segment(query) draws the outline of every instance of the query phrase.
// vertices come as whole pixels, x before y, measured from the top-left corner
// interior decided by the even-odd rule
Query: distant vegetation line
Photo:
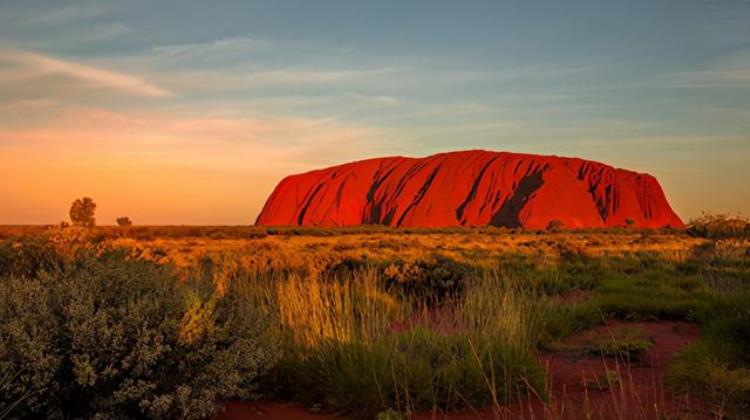
[[[661,229],[615,228],[592,228],[567,230],[562,228],[540,229],[507,228],[503,227],[454,227],[432,228],[402,228],[379,225],[365,225],[331,228],[307,227],[268,227],[247,225],[231,226],[167,225],[141,225],[137,226],[96,226],[88,229],[93,232],[109,237],[122,237],[138,239],[146,239],[150,237],[170,238],[193,237],[206,237],[218,239],[246,239],[277,235],[300,236],[325,236],[365,234],[392,234],[397,235],[420,234],[463,234],[468,232],[492,235],[518,234],[522,232],[542,234],[551,231],[586,234],[594,233],[630,234],[634,231],[679,233],[679,229],[666,228]],[[0,238],[9,238],[22,236],[27,234],[40,233],[56,229],[67,229],[72,227],[61,227],[57,225],[0,225]]]
[[[72,201],[69,212],[70,222],[63,221],[55,225],[48,224],[36,225],[0,225],[0,239],[19,237],[29,234],[41,234],[56,228],[63,229],[74,227],[91,229],[103,239],[121,238],[146,239],[157,237],[164,238],[207,237],[217,239],[251,239],[274,235],[305,236],[326,236],[369,233],[414,234],[437,234],[475,232],[491,235],[514,234],[521,232],[531,232],[539,234],[546,232],[557,233],[563,231],[577,233],[631,233],[635,231],[647,233],[655,231],[670,233],[685,232],[691,236],[709,238],[750,237],[750,219],[740,216],[731,216],[727,214],[715,214],[704,212],[702,216],[691,220],[686,230],[669,227],[656,228],[638,227],[632,219],[628,218],[622,226],[578,228],[569,229],[561,220],[551,220],[544,229],[535,229],[526,227],[484,226],[414,227],[399,227],[377,224],[352,225],[337,227],[236,225],[151,225],[133,226],[133,222],[127,215],[116,218],[116,225],[97,226],[95,214],[97,205],[91,197],[84,197]]]
[[[129,219],[119,226],[94,226],[87,228],[105,238],[131,238],[135,239],[164,238],[203,237],[217,239],[249,239],[275,235],[300,236],[328,236],[354,234],[459,234],[469,232],[490,235],[517,234],[521,232],[541,234],[547,232],[563,232],[575,234],[583,234],[600,233],[604,234],[661,233],[684,234],[695,237],[716,238],[739,237],[750,237],[750,220],[741,216],[731,216],[723,214],[705,214],[701,217],[691,220],[686,230],[670,228],[654,229],[631,227],[565,229],[564,226],[551,225],[544,229],[511,228],[490,226],[482,227],[400,228],[381,225],[362,225],[332,228],[310,227],[270,227],[247,225],[206,226],[194,225],[149,225],[133,226]],[[55,229],[65,229],[71,227],[64,225],[0,225],[0,239],[18,237],[30,234],[39,234]]]

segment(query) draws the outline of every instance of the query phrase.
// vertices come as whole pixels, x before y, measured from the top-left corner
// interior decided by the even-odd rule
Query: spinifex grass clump
[[[298,344],[313,346],[323,341],[346,342],[362,337],[371,337],[381,335],[389,330],[391,321],[396,318],[397,312],[403,312],[407,308],[400,308],[399,303],[394,297],[383,292],[378,284],[377,272],[372,270],[349,272],[349,277],[341,279],[323,278],[313,272],[306,277],[293,273],[273,284],[279,314],[282,324]]]
[[[577,336],[571,337],[563,342],[550,343],[551,350],[584,356],[598,356],[617,359],[624,362],[638,361],[654,344],[652,339],[648,337],[640,326],[625,325],[611,327],[606,325],[579,333]]]
[[[695,320],[696,313],[702,310],[711,294],[708,284],[701,276],[680,271],[679,264],[648,253],[638,253],[617,257],[604,257],[592,264],[600,273],[601,279],[590,299],[578,308],[579,315],[587,312],[602,320],[602,317],[636,321],[645,321],[658,319],[671,320]]]
[[[277,384],[282,394],[309,403],[322,403],[330,409],[351,413],[372,414],[391,408],[404,412],[417,409],[458,409],[469,406],[480,407],[507,402],[521,395],[542,393],[545,386],[544,374],[534,355],[534,346],[541,328],[535,316],[540,308],[538,301],[514,294],[511,289],[494,287],[501,283],[490,275],[481,276],[468,285],[463,298],[437,307],[420,307],[415,297],[407,294],[392,295],[385,292],[376,268],[350,272],[348,278],[330,278],[290,276],[274,284],[275,301],[268,307],[277,310],[287,335],[287,351],[276,372]],[[436,321],[442,311],[450,314],[449,318]]]
[[[628,361],[637,360],[652,347],[653,341],[646,336],[642,328],[636,327],[623,326],[608,329],[601,334],[590,338],[582,344],[582,349],[588,352],[608,357],[613,357]]]
[[[701,320],[701,334],[700,339],[681,352],[671,367],[668,381],[678,390],[693,391],[708,398],[712,401],[721,401],[725,411],[730,415],[746,413],[750,412],[750,292],[743,291],[726,295],[720,295],[712,298],[708,309],[700,314]]]

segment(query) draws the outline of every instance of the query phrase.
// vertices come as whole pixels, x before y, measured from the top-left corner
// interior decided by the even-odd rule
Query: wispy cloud
[[[731,46],[746,46],[748,38],[750,40],[750,25],[747,24],[750,20],[750,1],[744,0],[732,0],[724,1],[706,2],[707,13],[703,14],[702,30],[701,32],[707,42],[711,45],[716,45],[724,47]]]
[[[161,58],[181,60],[189,60],[215,58],[225,58],[269,48],[273,43],[267,40],[258,39],[241,36],[236,36],[207,42],[180,44],[166,45],[154,47],[152,50],[157,57]]]
[[[0,105],[0,111],[6,111],[12,113],[25,113],[38,111],[50,108],[58,104],[57,100],[46,98],[36,98],[32,99],[26,99],[14,101],[7,104]]]
[[[61,23],[75,20],[90,19],[102,15],[108,11],[109,7],[102,2],[81,1],[74,2],[62,5],[56,5],[56,7],[51,7],[46,11],[37,12],[25,22],[29,24],[38,24]]]
[[[322,69],[308,68],[285,68],[262,70],[264,69],[236,68],[229,70],[214,70],[210,71],[198,70],[174,72],[166,83],[176,87],[180,90],[220,92],[230,90],[235,92],[242,89],[255,89],[281,87],[312,87],[324,85],[334,85],[338,90],[347,89],[352,86],[362,86],[369,82],[373,84],[379,79],[385,78],[396,73],[398,69],[388,68],[362,69],[358,68]],[[388,101],[387,95],[374,95],[381,96],[383,100]]]
[[[750,87],[750,50],[741,50],[709,65],[704,69],[699,70],[678,72],[670,77],[671,83],[667,83],[667,87],[686,88],[711,87],[719,87],[723,86],[732,87],[740,86],[745,87]]]
[[[171,92],[149,83],[137,77],[126,74],[59,59],[35,53],[23,51],[0,51],[0,62],[8,63],[16,67],[13,71],[5,73],[5,78],[0,80],[6,82],[49,75],[61,75],[73,78],[98,86],[105,87],[133,95],[157,97],[170,96]]]
[[[120,37],[131,33],[133,29],[123,23],[117,22],[98,25],[86,29],[86,34],[83,35],[81,39],[85,41],[105,41]]]
[[[675,88],[726,87],[730,87],[745,86],[750,87],[750,68],[728,68],[726,69],[721,69],[701,71],[681,72],[676,74],[671,77],[672,81],[664,87]]]
[[[214,163],[218,167],[227,165],[240,168],[252,161],[254,165],[259,165],[307,168],[331,159],[340,160],[363,157],[362,150],[382,144],[385,134],[383,129],[366,125],[342,122],[327,118],[210,116],[169,112],[121,112],[100,108],[73,106],[56,111],[42,128],[32,123],[24,127],[0,128],[0,147],[41,146],[42,150],[55,146],[76,148],[73,142],[83,149],[111,147],[118,154],[124,150],[143,151],[143,155],[153,157],[154,153],[159,153],[159,158],[171,161]],[[48,101],[40,102],[26,101],[15,106],[33,106],[52,105]],[[359,144],[357,151],[350,148],[350,144]]]
[[[331,70],[317,70],[313,69],[309,70],[299,69],[281,69],[279,70],[262,71],[246,74],[245,79],[246,83],[251,86],[276,85],[296,85],[325,84],[365,79],[389,73],[394,69],[353,69]]]
[[[76,1],[65,4],[58,4],[45,10],[36,10],[33,15],[26,20],[26,23],[31,24],[63,23],[78,20],[90,19],[105,14],[110,8],[102,2],[88,1]]]
[[[332,120],[292,117],[207,117],[200,114],[186,114],[169,112],[121,112],[98,108],[72,107],[58,112],[43,125],[30,123],[22,127],[0,126],[0,179],[13,180],[0,184],[0,196],[4,197],[5,223],[36,217],[24,208],[46,209],[47,215],[37,216],[39,221],[56,220],[55,212],[84,190],[102,202],[102,219],[113,220],[124,209],[143,223],[235,223],[253,220],[266,197],[281,178],[291,173],[310,170],[320,166],[383,154],[388,140],[400,137],[375,127]],[[224,203],[221,212],[215,212],[216,203]],[[189,184],[189,188],[174,187]],[[18,173],[28,174],[19,178]]]

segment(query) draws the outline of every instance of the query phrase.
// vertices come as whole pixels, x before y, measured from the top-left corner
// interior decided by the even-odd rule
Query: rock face
[[[407,227],[494,226],[544,228],[553,220],[561,221],[567,228],[624,226],[629,219],[638,227],[684,227],[683,223],[671,208],[658,182],[653,176],[615,168],[601,163],[574,158],[473,150],[438,154],[423,158],[391,157],[364,160],[286,177],[277,185],[256,221],[257,225],[314,226],[328,227],[373,224]]]

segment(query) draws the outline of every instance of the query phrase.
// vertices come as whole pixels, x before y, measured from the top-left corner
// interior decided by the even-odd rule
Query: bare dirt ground
[[[612,322],[572,337],[566,342],[573,345],[584,343],[590,336],[609,337],[612,331],[620,327],[635,327],[643,330],[644,336],[653,342],[653,346],[637,360],[627,361],[620,358],[586,354],[578,352],[544,352],[540,356],[547,368],[551,384],[549,403],[543,404],[539,401],[522,401],[502,411],[511,418],[541,418],[576,419],[584,417],[598,419],[705,418],[710,417],[706,407],[700,401],[672,394],[663,383],[669,362],[676,353],[698,337],[699,332],[697,326],[682,322],[659,321],[647,323]]]
[[[699,331],[696,325],[683,322],[658,321],[643,323],[612,322],[578,334],[565,341],[572,348],[581,345],[592,337],[607,337],[613,330],[624,327],[641,329],[644,337],[653,342],[653,346],[636,360],[627,361],[622,359],[567,350],[551,352],[541,352],[539,356],[548,371],[549,379],[549,398],[546,403],[535,397],[528,398],[506,406],[468,410],[460,413],[445,413],[437,411],[414,413],[411,418],[415,420],[449,419],[454,420],[483,419],[647,419],[665,418],[695,419],[712,417],[705,404],[696,399],[675,395],[669,391],[663,383],[669,362],[676,353],[698,337]],[[217,420],[261,419],[270,420],[295,419],[336,419],[341,417],[328,413],[311,413],[303,407],[286,402],[274,401],[259,401],[247,403],[228,403],[223,413],[217,416]]]

